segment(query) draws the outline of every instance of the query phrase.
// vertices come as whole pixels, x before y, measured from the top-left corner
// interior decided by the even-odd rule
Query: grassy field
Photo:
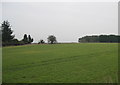
[[[4,47],[3,50],[3,82],[6,83],[113,83],[118,82],[118,77],[117,79],[118,73],[118,44],[116,43],[81,43],[77,44],[64,44],[44,45],[30,45],[22,46]]]

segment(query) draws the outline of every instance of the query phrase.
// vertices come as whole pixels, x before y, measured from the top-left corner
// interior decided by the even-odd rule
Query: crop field
[[[3,77],[2,79],[3,83],[117,83],[118,81],[118,44],[116,43],[76,43],[74,44],[55,44],[31,45],[17,46],[3,47],[3,69]]]

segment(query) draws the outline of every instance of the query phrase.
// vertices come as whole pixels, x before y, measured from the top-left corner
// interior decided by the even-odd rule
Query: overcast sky
[[[57,39],[58,42],[77,42],[79,37],[82,37],[86,35],[91,35],[110,34],[118,34],[118,4],[115,2],[3,2],[2,5],[2,20],[8,20],[12,26],[12,28],[14,31],[15,37],[20,40],[22,39],[24,34],[29,34],[34,38],[35,42],[37,42],[41,39],[47,41],[47,37],[50,35],[55,35]]]

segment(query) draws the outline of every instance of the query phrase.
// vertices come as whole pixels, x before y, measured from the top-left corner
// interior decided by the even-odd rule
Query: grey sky
[[[29,34],[34,38],[35,42],[37,42],[41,39],[47,40],[48,35],[55,35],[57,38],[58,42],[77,42],[78,38],[86,35],[90,35],[109,34],[118,34],[118,6],[117,2],[3,2],[2,5],[2,10],[3,8],[2,15],[2,20],[9,20],[10,24],[12,25],[12,29],[14,30],[15,37],[19,39],[20,40],[22,39],[24,34]]]

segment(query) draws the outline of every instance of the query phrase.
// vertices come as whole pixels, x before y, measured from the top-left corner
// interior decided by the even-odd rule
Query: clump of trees
[[[118,35],[101,35],[97,36],[86,36],[78,39],[78,42],[106,42],[115,43],[116,41],[116,43],[119,42],[120,42],[120,36]]]
[[[45,41],[41,39],[38,43],[39,44],[44,44],[45,42]]]
[[[53,44],[57,43],[56,37],[54,35],[50,35],[49,37],[48,35],[47,41],[48,39],[48,44]],[[42,39],[37,43],[40,44],[44,44],[46,42]]]
[[[21,40],[25,43],[23,44],[31,44],[33,41],[33,37],[32,39],[30,35],[27,36],[27,34],[24,34],[24,38]]]
[[[47,40],[48,38],[48,43],[51,44],[57,43],[56,37],[53,35],[52,35],[48,36]]]
[[[2,34],[1,32],[2,38],[2,46],[7,46],[14,45],[18,45],[31,44],[29,43],[33,42],[33,37],[32,39],[30,35],[29,34],[28,38],[26,34],[25,34],[23,39],[19,41],[18,39],[15,39],[15,35],[13,35],[13,29],[12,31],[11,26],[9,22],[7,21],[3,21],[2,25],[1,26],[1,30]]]

